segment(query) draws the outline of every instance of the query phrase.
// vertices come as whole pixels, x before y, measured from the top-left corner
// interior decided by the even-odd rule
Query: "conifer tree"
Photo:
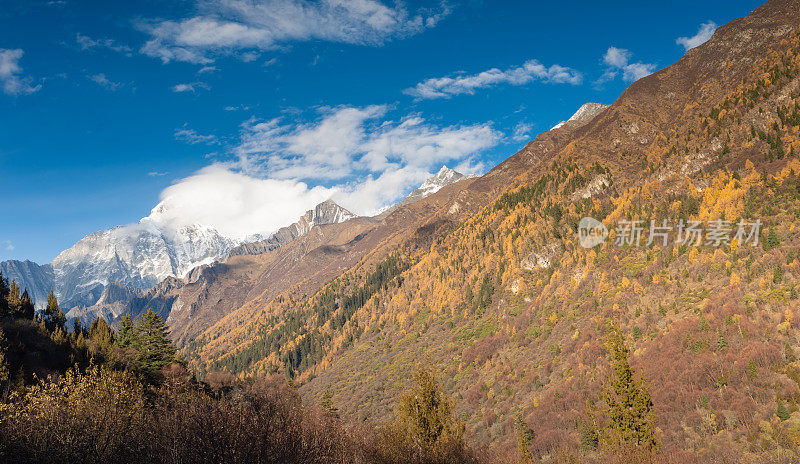
[[[18,316],[18,312],[21,307],[21,303],[20,292],[19,287],[13,279],[9,286],[8,292],[6,298],[6,303],[8,310],[8,314],[15,317]]]
[[[137,351],[137,362],[146,375],[152,379],[158,378],[163,367],[175,362],[176,351],[169,338],[169,331],[161,317],[151,310],[149,310],[137,320],[131,345]]]
[[[116,344],[122,348],[129,347],[132,342],[134,334],[134,324],[129,314],[125,313],[122,317],[117,331],[116,338]]]
[[[333,395],[329,387],[326,387],[319,404],[323,411],[331,416],[338,417],[338,408],[334,405],[333,400]]]
[[[780,421],[785,421],[789,419],[791,414],[790,413],[782,399],[779,398],[777,406],[776,414]]]
[[[529,464],[534,462],[531,449],[532,443],[535,437],[535,433],[519,414],[515,420],[515,426],[517,433],[517,446],[520,457],[520,464]]]
[[[35,315],[35,307],[27,289],[25,289],[22,294],[20,301],[20,306],[18,312],[19,317],[26,319],[34,319]]]
[[[0,319],[9,315],[8,297],[9,295],[9,285],[7,279],[0,272]]]
[[[613,374],[610,384],[603,392],[603,398],[607,405],[608,421],[605,432],[605,439],[613,447],[631,447],[648,450],[652,450],[658,448],[658,442],[654,428],[654,416],[653,405],[646,382],[642,379],[637,379],[634,371],[630,365],[630,359],[629,351],[617,327],[610,326],[605,345],[610,357]]]
[[[63,328],[66,322],[66,318],[63,312],[59,307],[57,299],[52,289],[48,296],[48,300],[47,305],[44,310],[43,317],[47,328],[51,331],[57,328]]]
[[[91,324],[88,332],[89,346],[92,356],[98,356],[102,359],[95,361],[107,362],[113,359],[114,331],[102,317],[98,317]]]
[[[461,442],[464,431],[464,425],[454,417],[451,400],[443,394],[432,374],[427,370],[420,366],[413,375],[414,387],[400,398],[399,417],[400,426],[406,437],[419,446],[426,449],[430,449],[441,443],[448,441]]]

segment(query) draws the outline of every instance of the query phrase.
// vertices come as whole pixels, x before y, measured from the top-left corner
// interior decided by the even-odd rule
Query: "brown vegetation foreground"
[[[420,443],[399,424],[379,430],[344,428],[332,408],[302,407],[298,393],[282,377],[274,377],[214,394],[205,391],[189,380],[185,370],[174,364],[159,389],[147,389],[130,373],[92,366],[84,373],[74,370],[67,373],[63,379],[43,382],[21,394],[13,394],[10,402],[0,405],[0,462],[63,462],[236,463],[477,463],[482,461],[457,438],[445,438],[442,430],[434,431],[436,437]]]

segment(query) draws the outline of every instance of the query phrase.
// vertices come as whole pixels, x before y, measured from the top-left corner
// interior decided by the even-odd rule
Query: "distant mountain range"
[[[308,211],[294,223],[277,231],[265,238],[257,235],[246,241],[223,236],[217,230],[200,224],[176,227],[162,218],[166,216],[163,202],[153,208],[150,215],[135,223],[89,234],[70,248],[62,252],[50,263],[41,265],[31,261],[8,260],[0,263],[0,272],[10,280],[15,280],[21,288],[28,290],[38,307],[46,303],[48,293],[53,290],[66,311],[76,310],[71,316],[92,320],[98,313],[114,317],[111,307],[117,308],[118,304],[142,295],[144,291],[170,278],[185,279],[194,269],[231,256],[259,254],[269,252],[306,234],[315,226],[345,222],[358,216],[328,199]],[[438,173],[404,199],[401,204],[413,203],[437,191],[442,187],[468,177],[444,166]]]

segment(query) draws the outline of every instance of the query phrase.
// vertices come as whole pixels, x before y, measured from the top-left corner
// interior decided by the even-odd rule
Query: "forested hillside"
[[[441,210],[393,253],[375,252],[312,295],[289,291],[256,310],[232,332],[212,327],[189,350],[192,365],[207,374],[228,373],[245,379],[279,371],[294,379],[309,402],[319,401],[327,391],[345,418],[376,423],[393,416],[392,398],[403,389],[416,361],[432,366],[456,400],[456,411],[466,418],[466,434],[478,442],[516,450],[521,460],[544,461],[598,459],[609,449],[633,446],[685,461],[778,462],[795,459],[800,439],[800,364],[798,360],[798,219],[800,215],[800,47],[798,2],[773,0],[747,17],[720,28],[709,42],[687,53],[680,62],[632,85],[615,104],[582,127],[553,130],[506,163],[530,163],[505,193],[466,219],[452,205]],[[606,242],[588,250],[578,244],[576,230],[582,217],[598,218],[610,232]],[[618,228],[626,221],[642,221],[641,241],[637,247]],[[677,240],[680,221],[705,227],[698,240]],[[627,423],[640,424],[620,429],[620,401],[638,411]],[[669,243],[651,242],[663,220],[672,225]],[[729,239],[714,240],[713,226],[725,228]],[[757,220],[760,233],[748,236]]]

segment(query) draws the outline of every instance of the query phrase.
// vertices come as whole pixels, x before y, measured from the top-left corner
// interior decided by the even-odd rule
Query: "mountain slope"
[[[308,402],[315,403],[327,390],[344,418],[367,420],[392,416],[390,402],[418,361],[435,366],[468,422],[468,433],[485,443],[512,447],[517,416],[535,428],[535,459],[551,461],[556,450],[580,457],[583,425],[594,426],[587,413],[588,400],[602,405],[601,392],[610,372],[602,344],[608,321],[620,327],[632,349],[634,369],[648,379],[657,416],[657,431],[665,453],[677,460],[779,462],[797,459],[796,440],[800,440],[800,363],[796,360],[800,333],[797,314],[800,237],[795,229],[800,205],[800,34],[800,2],[784,0],[769,2],[747,17],[722,26],[708,43],[689,51],[679,62],[631,85],[613,105],[579,127],[550,130],[483,177],[392,213],[404,213],[426,203],[431,208],[389,247],[379,247],[313,294],[287,293],[249,310],[246,318],[235,318],[236,312],[202,335],[192,350],[194,364],[204,369],[258,375],[278,369],[292,376]],[[760,245],[617,247],[615,226],[621,219],[658,220],[762,220],[766,225]],[[574,238],[578,222],[584,215],[602,220],[612,237],[597,249],[583,249]]]

